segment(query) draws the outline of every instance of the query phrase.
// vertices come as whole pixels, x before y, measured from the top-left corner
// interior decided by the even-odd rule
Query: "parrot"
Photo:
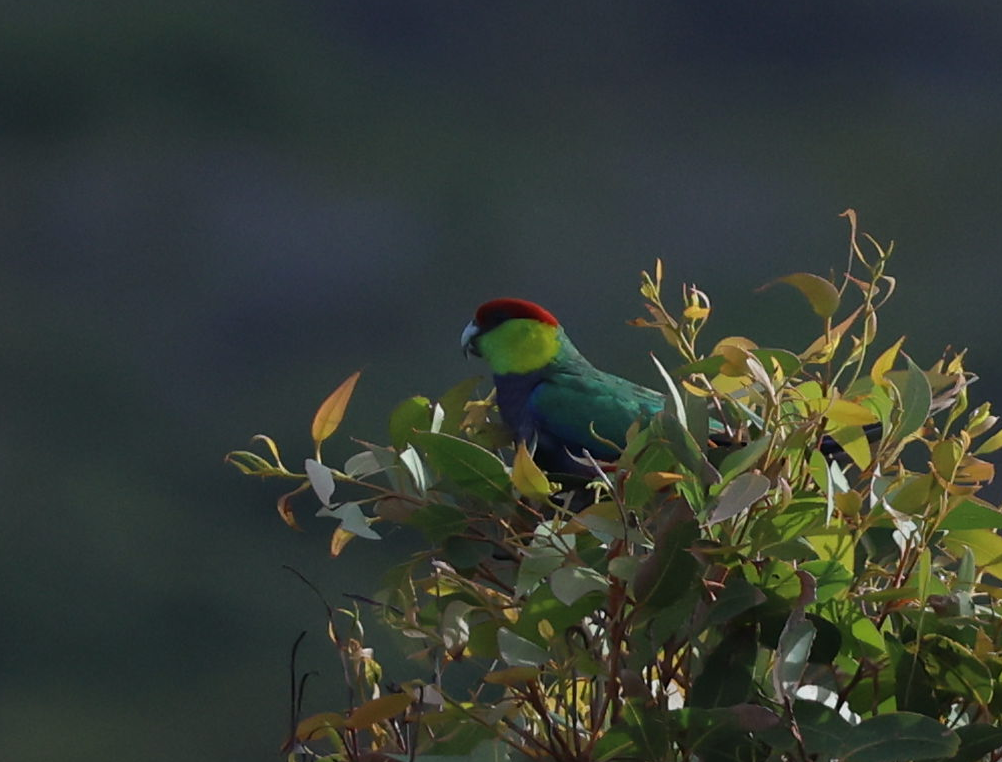
[[[666,395],[594,367],[577,349],[555,317],[540,305],[518,298],[498,298],[482,304],[463,331],[461,341],[463,352],[485,359],[493,372],[498,410],[516,443],[523,442],[533,448],[534,460],[544,470],[557,473],[580,474],[586,467],[579,461],[585,449],[598,461],[615,461],[620,453],[611,443],[623,448],[627,430],[636,420],[645,423],[665,407]]]
[[[584,475],[595,471],[582,456],[585,449],[597,461],[615,462],[625,444],[627,430],[637,421],[644,425],[666,407],[666,395],[595,367],[580,353],[552,313],[535,303],[519,298],[498,298],[482,304],[461,334],[463,354],[481,357],[489,364],[494,378],[498,411],[517,443],[524,443],[533,450],[534,460],[541,468],[552,473]],[[729,439],[720,421],[711,421],[710,441],[717,446],[742,446]],[[830,436],[824,436],[819,446],[823,454],[836,459],[846,454]],[[868,441],[880,439],[882,429],[879,423],[864,427]]]

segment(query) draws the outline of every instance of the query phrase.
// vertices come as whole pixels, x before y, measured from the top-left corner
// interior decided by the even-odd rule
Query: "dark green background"
[[[995,3],[489,3],[260,0],[89,2],[38,0],[5,6],[0,27],[0,360],[3,364],[0,475],[6,497],[0,534],[0,756],[6,759],[272,760],[284,736],[287,650],[301,629],[310,630],[301,665],[324,673],[310,690],[310,709],[339,706],[334,654],[323,643],[323,607],[281,565],[297,566],[339,603],[341,591],[368,591],[394,554],[393,542],[354,544],[339,563],[324,558],[330,523],[306,518],[306,536],[284,529],[273,509],[276,488],[239,477],[221,458],[260,430],[276,435],[294,465],[310,453],[308,425],[316,405],[352,370],[366,369],[345,425],[349,433],[382,442],[389,407],[411,393],[437,394],[478,368],[460,359],[458,334],[478,303],[495,295],[538,299],[559,315],[582,350],[601,366],[655,385],[648,349],[674,360],[656,336],[623,325],[641,312],[637,273],[664,256],[672,295],[682,281],[695,281],[715,299],[710,339],[742,333],[765,345],[803,346],[817,327],[792,290],[754,293],[754,287],[790,271],[843,268],[848,240],[842,209],[858,208],[864,230],[898,244],[892,269],[901,286],[881,325],[885,344],[907,332],[912,356],[928,367],[947,343],[971,347],[969,365],[980,372],[979,400],[1001,396],[997,258],[1002,240],[1002,17]],[[329,448],[334,461],[352,453],[343,436]]]

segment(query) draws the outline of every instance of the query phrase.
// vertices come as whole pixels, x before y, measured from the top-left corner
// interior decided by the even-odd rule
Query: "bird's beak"
[[[480,333],[480,329],[475,321],[471,321],[464,329],[461,336],[461,345],[464,355],[468,357],[471,353],[475,356],[481,356],[476,346],[475,340]]]

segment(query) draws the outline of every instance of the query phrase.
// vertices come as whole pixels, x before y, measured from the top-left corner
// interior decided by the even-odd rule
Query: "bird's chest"
[[[517,440],[531,441],[536,430],[536,422],[532,414],[531,396],[542,380],[541,374],[537,372],[528,374],[515,374],[495,375],[496,398],[499,411],[504,422],[511,430]]]

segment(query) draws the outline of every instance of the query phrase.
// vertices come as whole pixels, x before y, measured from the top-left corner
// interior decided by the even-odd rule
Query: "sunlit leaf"
[[[356,729],[365,729],[377,723],[404,712],[411,703],[412,699],[407,693],[397,693],[383,696],[366,702],[354,710],[344,723],[345,727]]]
[[[1000,430],[983,442],[974,452],[975,455],[989,454],[1002,448],[1002,430]]]
[[[904,337],[900,337],[892,346],[887,349],[874,361],[870,375],[874,383],[881,386],[885,384],[885,375],[893,366],[897,358],[900,349],[904,341]]]
[[[796,273],[783,277],[761,288],[765,288],[779,282],[788,284],[800,291],[807,299],[815,313],[823,318],[831,317],[838,309],[840,302],[838,290],[831,282],[824,278],[810,273]]]
[[[462,381],[441,395],[438,402],[444,414],[443,422],[438,430],[442,433],[455,435],[460,432],[461,425],[466,415],[465,405],[477,387],[483,380],[483,376],[475,376]]]
[[[831,401],[825,411],[826,418],[840,426],[863,426],[879,422],[878,417],[869,409],[859,404],[840,398]]]
[[[517,490],[523,495],[531,500],[546,500],[551,491],[549,479],[532,458],[524,442],[520,442],[517,448],[512,468],[511,480]]]
[[[661,471],[656,471],[643,474],[643,481],[652,490],[659,491],[678,482],[683,480],[686,476],[677,473]]]
[[[922,513],[927,507],[931,491],[935,483],[935,479],[931,473],[906,476],[901,485],[889,491],[885,496],[888,503],[898,512],[911,515]]]
[[[947,547],[959,557],[967,547],[973,551],[977,567],[982,569],[997,577],[1002,577],[1002,537],[991,530],[982,528],[967,530],[951,530],[944,541]]]
[[[335,731],[345,726],[345,719],[341,714],[330,712],[324,712],[305,718],[298,723],[295,732],[295,738],[302,742],[310,742],[326,737],[328,733]]]
[[[1001,529],[1002,529],[1002,511],[990,504],[973,498],[965,498],[958,504],[950,508],[946,516],[937,528],[943,530]]]
[[[390,415],[389,428],[391,443],[398,451],[403,450],[410,441],[414,431],[426,431],[430,429],[432,424],[432,415],[431,402],[427,397],[415,396],[401,402]]]
[[[317,446],[335,432],[343,419],[344,414],[360,375],[361,371],[356,371],[347,378],[321,405],[316,412],[311,429],[312,437]]]
[[[721,463],[719,469],[721,476],[722,483],[726,484],[758,463],[760,459],[768,449],[771,442],[770,437],[761,437],[750,442],[745,446],[737,448],[728,454]]]

